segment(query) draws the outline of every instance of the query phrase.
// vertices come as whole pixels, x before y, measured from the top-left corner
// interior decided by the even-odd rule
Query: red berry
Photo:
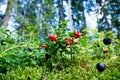
[[[66,41],[72,42],[74,40],[71,38],[65,38]]]
[[[78,42],[73,42],[76,44],[78,44]]]
[[[103,53],[105,54],[109,52],[108,49],[103,49]]]
[[[69,40],[69,38],[65,38],[65,40]]]
[[[53,35],[53,39],[56,40],[57,39],[57,35]]]
[[[70,45],[70,42],[66,42],[66,45]]]
[[[43,45],[40,47],[46,49],[48,47],[45,45]]]
[[[74,32],[74,35],[77,35],[78,33],[79,32]]]
[[[50,40],[53,36],[54,35],[49,35],[48,37]]]
[[[72,42],[74,40],[71,38],[69,38],[69,41]]]
[[[81,67],[84,68],[86,66],[83,64],[81,64]]]
[[[53,42],[57,41],[55,39],[51,39],[52,43]]]
[[[49,35],[49,37],[48,37],[52,42],[56,41],[57,37],[57,35]]]
[[[76,38],[80,38],[82,34],[79,32],[74,32],[74,33],[73,37]]]

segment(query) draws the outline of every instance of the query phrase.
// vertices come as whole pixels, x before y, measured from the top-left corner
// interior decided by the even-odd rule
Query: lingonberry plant
[[[56,31],[52,33],[55,33],[53,34],[49,34],[47,38],[48,38],[48,41],[44,44],[41,45],[42,48],[45,49],[45,54],[46,52],[45,57],[46,60],[46,55],[48,56],[48,54],[52,57],[48,57],[47,59],[48,61],[48,58],[52,58],[50,59],[49,60],[49,64],[50,62],[52,67],[53,64],[59,65],[55,63],[63,64],[62,63],[63,58],[64,60],[64,56],[69,55],[71,56],[71,60],[72,62],[74,55],[73,56],[74,52],[75,48],[74,50],[75,47],[77,43],[78,45],[78,42],[82,35],[82,33],[76,31],[70,32],[65,32],[64,29],[65,27],[61,28],[56,29]],[[64,32],[65,34],[62,33]],[[77,38],[77,42],[76,40]]]

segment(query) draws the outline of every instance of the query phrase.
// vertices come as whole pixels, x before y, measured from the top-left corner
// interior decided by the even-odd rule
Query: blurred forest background
[[[108,31],[112,31],[116,34],[118,39],[120,39],[120,4],[119,6],[120,0],[0,0],[0,26],[4,29],[8,29],[10,21],[13,24],[9,27],[12,29],[13,27],[13,29],[18,32],[15,34],[20,34],[24,40],[24,35],[28,33],[29,33],[29,27],[27,26],[34,26],[36,29],[37,30],[33,33],[43,38],[44,39],[49,34],[49,30],[53,30],[57,28],[55,27],[61,27],[62,24],[60,23],[67,21],[68,21],[68,31],[70,28],[70,31],[74,30],[81,31],[90,26],[87,23],[87,17],[92,15],[90,14],[93,13],[96,17],[96,25],[97,23],[96,29],[98,29],[98,32],[104,31],[104,32]],[[6,5],[5,12],[3,12],[3,5]],[[88,16],[85,15],[88,14]],[[66,6],[65,4],[66,2]]]

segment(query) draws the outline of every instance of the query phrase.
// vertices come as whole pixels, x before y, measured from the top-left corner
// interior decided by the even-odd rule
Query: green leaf
[[[36,65],[37,64],[36,60],[32,60],[32,64]]]

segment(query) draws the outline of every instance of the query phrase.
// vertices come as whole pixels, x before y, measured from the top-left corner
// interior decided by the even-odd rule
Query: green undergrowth
[[[31,67],[32,66],[20,67],[18,65],[17,69],[14,69],[9,72],[8,72],[5,74],[1,74],[1,78],[3,78],[0,80],[119,80],[120,78],[120,57],[114,56],[113,58],[113,56],[109,58],[105,58],[104,60],[102,59],[92,59],[94,58],[90,55],[85,55],[90,57],[86,57],[80,54],[80,55],[75,57],[74,60],[75,61],[70,62],[72,61],[67,61],[67,59],[65,63],[60,63],[60,64],[58,63],[56,67],[55,65],[51,71],[48,71],[47,67],[45,66],[39,66],[41,67],[37,66]],[[96,63],[100,63],[98,62],[102,62],[106,64],[107,66],[105,71],[103,72],[98,72],[96,68]]]

